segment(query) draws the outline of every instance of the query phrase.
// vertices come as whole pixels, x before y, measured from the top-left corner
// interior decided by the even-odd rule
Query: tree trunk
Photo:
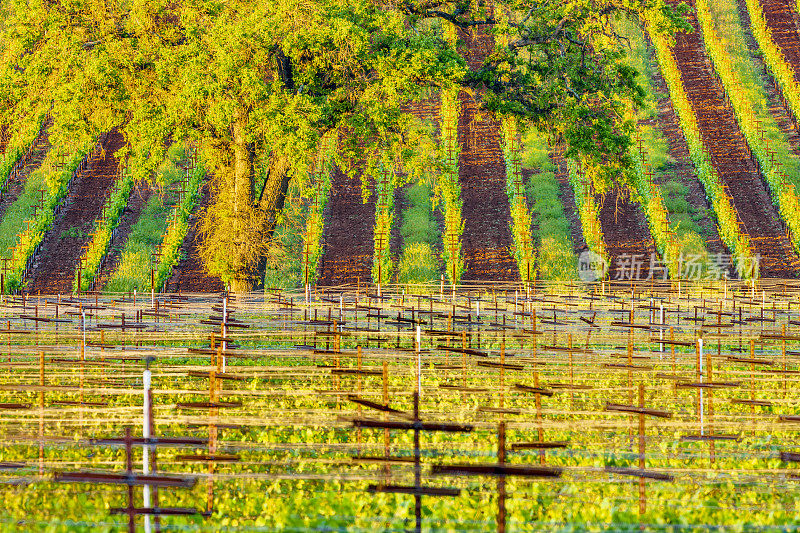
[[[247,130],[248,114],[245,110],[237,109],[235,113],[232,129],[233,137],[233,226],[234,246],[241,249],[234,251],[234,273],[230,288],[234,292],[248,292],[253,289],[254,283],[252,265],[245,251],[249,246],[241,241],[247,238],[253,199],[253,155],[251,146],[247,143],[245,134]]]
[[[265,241],[269,241],[273,236],[276,224],[277,216],[283,209],[288,192],[290,178],[288,170],[278,165],[271,168],[261,192],[261,200],[258,207],[267,214],[265,222],[264,233],[264,237]],[[258,280],[255,287],[262,287],[267,259],[266,254],[259,259],[257,268]]]

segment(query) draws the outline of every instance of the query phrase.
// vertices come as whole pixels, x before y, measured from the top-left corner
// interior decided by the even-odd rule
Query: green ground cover
[[[430,186],[424,183],[417,183],[408,187],[404,192],[408,206],[402,213],[402,224],[400,230],[403,245],[397,268],[397,279],[400,284],[419,284],[438,281],[442,273],[440,262],[436,256],[435,249],[436,243],[441,241],[441,233],[438,224],[433,216],[431,200],[432,191]]]
[[[534,224],[534,239],[537,251],[537,269],[539,278],[549,280],[562,280],[575,279],[577,271],[570,229],[570,223],[565,214],[563,205],[559,196],[559,185],[555,175],[556,167],[549,158],[546,138],[532,130],[523,135],[523,167],[532,171],[525,183],[527,197],[531,203],[531,214]]]

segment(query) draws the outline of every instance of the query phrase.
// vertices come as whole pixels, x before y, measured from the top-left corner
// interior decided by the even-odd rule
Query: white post
[[[83,310],[82,315],[82,353],[85,359],[86,347],[86,314]]]
[[[340,293],[340,320],[343,320],[343,295],[344,294]]]
[[[660,339],[663,341],[664,331],[664,315],[663,300],[660,303],[660,313],[659,317],[660,321]],[[664,350],[664,346],[663,342],[660,345],[660,351],[663,355]]]
[[[704,383],[704,364],[703,343],[703,339],[699,337],[698,342],[699,357],[700,373],[700,383]],[[699,395],[700,397],[700,413],[701,435],[702,437],[704,434],[704,392],[702,387],[700,387]]]
[[[307,283],[305,286],[305,303],[308,304],[309,304],[310,294],[310,287]]]
[[[417,379],[418,395],[421,396],[421,329],[418,324],[416,327],[416,340],[417,362]]]
[[[224,373],[226,370],[226,356],[225,352],[227,348],[227,300],[228,298],[226,294],[223,303],[223,326],[222,333],[223,337],[222,344],[222,372]]]
[[[476,317],[479,318],[480,318],[480,299],[476,300]]]
[[[151,425],[152,416],[150,396],[151,392],[151,371],[147,368],[143,373],[143,437],[147,439],[152,437],[150,429]],[[143,473],[146,475],[150,473],[150,466],[149,461],[150,449],[150,445],[143,445]],[[145,508],[151,507],[151,487],[148,485],[143,485],[143,504]],[[146,532],[150,533],[151,529],[151,519],[150,515],[145,515],[144,520],[144,527]]]

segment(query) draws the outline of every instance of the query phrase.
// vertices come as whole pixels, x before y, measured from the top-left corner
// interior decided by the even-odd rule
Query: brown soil
[[[322,241],[323,251],[319,266],[318,284],[325,286],[364,283],[371,283],[373,258],[375,209],[374,192],[367,203],[362,202],[360,177],[349,177],[337,167],[333,172],[330,195],[325,209]]]
[[[403,106],[403,111],[408,113],[418,118],[423,121],[431,122],[438,131],[440,115],[440,98],[439,93],[428,98],[424,98],[410,104]]]
[[[506,192],[506,169],[500,142],[500,123],[492,114],[480,109],[480,98],[461,90],[458,96],[461,108],[457,132],[460,146],[459,169],[464,227],[461,244],[465,270],[463,280],[502,281],[519,280],[518,267],[511,254],[513,239],[510,228],[511,218],[509,201]],[[477,29],[473,31],[459,31],[459,37],[465,44],[464,56],[472,69],[478,69],[493,48],[493,37],[484,31]]]
[[[49,139],[49,130],[45,127],[33,144],[28,162],[21,170],[18,174],[8,180],[8,186],[4,194],[0,200],[0,218],[2,218],[9,206],[15,202],[24,189],[25,184],[30,174],[39,168],[51,146]]]
[[[118,159],[113,154],[124,145],[124,137],[116,130],[112,130],[107,136],[103,145],[103,152],[92,154],[85,170],[77,176],[67,197],[61,212],[43,239],[38,257],[33,266],[28,281],[26,289],[29,293],[50,294],[72,292],[75,271],[84,246],[89,242],[94,223],[101,214],[102,207],[118,174]]]
[[[798,133],[798,125],[789,108],[777,81],[772,75],[761,55],[757,54],[759,47],[752,33],[751,26],[751,21],[745,0],[738,0],[738,10],[744,31],[745,41],[751,53],[751,57],[754,63],[761,68],[765,88],[769,104],[769,111],[781,130],[787,137],[794,153],[800,157],[800,133]]]
[[[115,234],[109,245],[109,251],[95,279],[95,287],[102,288],[117,269],[122,252],[134,225],[138,221],[145,206],[153,193],[153,188],[149,184],[143,183],[135,186],[130,195],[126,207],[121,215]]]
[[[599,218],[610,262],[609,269],[609,277],[616,280],[641,279],[650,279],[651,275],[657,278],[663,277],[665,271],[660,268],[658,254],[643,212],[640,205],[630,199],[629,195],[617,187],[604,196],[594,199],[600,207]],[[651,273],[651,266],[655,267]]]
[[[794,0],[759,0],[763,11],[767,27],[771,35],[772,39],[782,52],[786,60],[793,68],[796,82],[800,82],[800,38],[794,5]]]
[[[780,218],[773,205],[734,116],[723,89],[715,76],[705,51],[696,17],[693,12],[686,16],[696,30],[690,34],[677,34],[673,53],[681,73],[685,89],[697,117],[704,144],[721,179],[731,194],[741,225],[750,237],[753,252],[760,257],[761,275],[765,277],[797,277],[800,273],[800,261],[787,237]]]
[[[189,228],[181,246],[181,258],[174,268],[171,276],[165,284],[165,292],[174,292],[209,293],[225,291],[225,286],[219,278],[209,275],[204,268],[200,256],[199,250],[202,244],[199,229],[201,217],[208,207],[211,200],[210,184],[207,182],[201,185],[201,196],[198,204],[190,216],[188,222]]]

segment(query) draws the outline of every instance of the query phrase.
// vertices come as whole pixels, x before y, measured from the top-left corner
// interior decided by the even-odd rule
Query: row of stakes
[[[644,452],[642,448],[644,443],[644,416],[670,417],[669,412],[645,408],[644,403],[644,384],[639,387],[639,404],[607,404],[605,409],[638,415],[640,423],[640,462],[639,469],[629,471],[613,470],[612,473],[636,476],[640,478],[640,503],[642,500],[644,479],[672,480],[670,476],[646,471],[644,467]],[[184,408],[202,408],[217,409],[223,407],[233,407],[237,404],[221,402],[214,391],[219,389],[214,385],[221,379],[239,379],[235,376],[225,376],[223,355],[227,350],[228,338],[224,327],[230,312],[226,309],[227,301],[215,311],[223,313],[221,317],[208,317],[211,322],[221,321],[223,329],[219,347],[214,351],[214,340],[209,351],[215,353],[217,370],[209,371],[208,376],[210,383],[210,401],[198,403],[179,405]],[[401,422],[371,421],[367,419],[358,419],[353,421],[354,426],[415,431],[415,462],[420,456],[418,443],[420,431],[472,431],[468,425],[444,425],[435,423],[426,425],[420,418],[418,406],[420,392],[419,388],[414,397],[415,410],[410,422],[406,421]],[[496,475],[502,480],[509,475],[540,476],[548,477],[556,474],[555,470],[519,471],[505,464],[505,446],[503,442],[502,451],[498,450],[498,465],[479,466],[471,465],[440,465],[434,468],[433,472],[442,474],[465,473],[465,475]],[[379,492],[394,492],[412,494],[417,502],[425,495],[440,496],[454,495],[453,491],[449,492],[434,488],[426,492],[418,480],[413,487],[374,486],[372,490]],[[695,385],[699,390],[702,405],[702,395],[705,388],[711,389],[715,385],[711,372],[711,366],[708,364],[708,382],[703,386],[702,361],[702,339],[698,345],[700,361],[698,367],[699,383]],[[402,414],[389,407],[384,384],[384,404],[377,404],[355,397],[351,399],[360,405],[389,413]],[[136,508],[130,501],[126,512],[132,517],[138,514],[159,514],[155,508]],[[541,397],[552,394],[551,390],[539,388],[538,374],[535,374],[536,385],[528,390],[536,395],[538,410]],[[125,439],[116,439],[116,443],[125,442],[128,450],[134,444],[147,446],[158,445],[156,441],[132,441],[127,434]],[[131,476],[129,467],[125,477],[130,492],[135,485],[144,484],[141,477]],[[560,446],[565,443],[544,443],[540,432],[539,443],[529,444],[529,447],[544,449]],[[701,430],[700,440],[730,439],[729,435],[703,435]],[[533,319],[532,330],[536,332],[535,317],[535,309],[531,314]],[[753,356],[753,345],[751,341],[751,362],[754,366],[757,362]],[[118,478],[109,478],[108,483],[122,483]],[[77,481],[66,475],[60,481]],[[498,430],[503,437],[505,433],[504,423]],[[500,524],[500,516],[506,516],[502,510],[498,512],[498,524]],[[419,369],[420,353],[418,340],[417,347]],[[176,514],[189,512],[186,510],[174,510]],[[783,457],[790,460],[793,455],[787,453]],[[629,349],[628,367],[632,368]],[[162,481],[158,481],[149,485],[156,487]],[[631,325],[633,322],[633,310],[630,310]],[[420,463],[416,462],[416,470],[420,471]],[[518,449],[525,449],[524,443],[519,445]],[[174,479],[163,483],[177,483]],[[722,313],[717,313],[718,321]],[[418,506],[417,516],[421,515]],[[169,510],[160,514],[169,514]],[[644,512],[643,503],[640,509]],[[408,419],[408,415],[401,415]],[[144,380],[149,384],[149,379]]]

